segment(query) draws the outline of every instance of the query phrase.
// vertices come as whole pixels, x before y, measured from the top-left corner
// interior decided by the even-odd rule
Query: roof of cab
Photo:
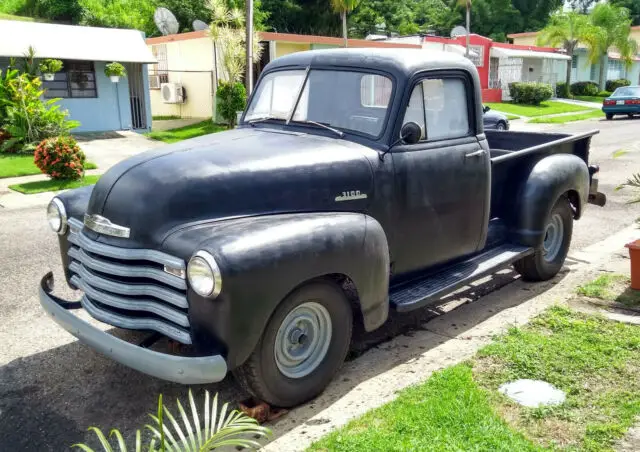
[[[294,53],[278,58],[269,63],[265,69],[267,71],[289,67],[346,67],[375,69],[406,76],[410,76],[419,71],[426,70],[451,69],[460,69],[475,73],[475,67],[471,61],[462,56],[449,52],[420,49],[353,48],[339,48],[307,51]]]

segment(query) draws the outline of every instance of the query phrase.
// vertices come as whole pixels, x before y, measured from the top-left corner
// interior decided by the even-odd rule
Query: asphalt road
[[[41,277],[51,268],[62,282],[56,236],[46,226],[43,208],[0,212],[0,451],[58,451],[67,449],[72,443],[85,440],[87,427],[93,425],[106,429],[114,427],[130,432],[148,422],[147,414],[155,409],[158,394],[163,393],[166,401],[186,396],[185,388],[139,374],[96,354],[59,328],[41,312],[37,298],[37,288]],[[590,207],[582,220],[575,225],[572,249],[576,250],[599,241],[633,223],[640,215],[639,206],[626,204],[633,194],[628,190],[615,192],[614,188],[634,172],[640,172],[640,121],[619,120],[611,122],[585,122],[557,128],[563,131],[578,132],[601,127],[601,133],[593,139],[591,161],[601,164],[600,189],[609,196],[606,208]],[[354,341],[351,359],[368,359],[359,356],[360,352],[384,340],[409,330],[435,314],[427,310],[403,316],[394,316],[386,327],[371,335],[360,334]],[[513,280],[513,274],[506,273],[449,301],[474,299]],[[224,400],[236,401],[246,397],[229,376],[224,382],[207,386]],[[60,286],[56,292],[72,297],[74,293]],[[620,149],[628,152],[616,159],[611,156]]]

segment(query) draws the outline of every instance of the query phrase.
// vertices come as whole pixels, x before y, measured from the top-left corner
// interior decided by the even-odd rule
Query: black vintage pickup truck
[[[604,195],[597,193],[596,166],[588,167],[590,139],[597,131],[579,135],[484,131],[479,79],[473,63],[452,54],[412,50],[336,50],[297,53],[275,60],[266,67],[237,129],[185,141],[136,156],[111,168],[95,186],[68,191],[55,197],[48,208],[48,221],[58,237],[67,284],[84,292],[79,301],[65,301],[54,295],[52,273],[42,278],[40,303],[57,323],[94,349],[126,365],[159,378],[187,384],[218,382],[230,371],[255,396],[274,405],[289,407],[313,398],[331,381],[347,354],[354,323],[371,332],[385,323],[390,310],[407,311],[436,303],[443,295],[512,264],[527,281],[548,280],[560,271],[570,246],[573,221],[582,217],[587,202],[604,205]],[[123,341],[71,314],[72,309],[84,309],[93,317],[112,326],[150,332],[140,344]],[[151,349],[154,341],[167,338],[182,345],[179,355]]]

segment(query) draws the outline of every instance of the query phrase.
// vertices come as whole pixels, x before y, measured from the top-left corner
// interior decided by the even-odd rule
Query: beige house
[[[218,79],[225,77],[216,56],[219,50],[205,30],[146,39],[147,43],[158,63],[149,67],[149,83],[152,116],[177,116],[183,118],[205,118],[216,117],[215,106],[215,89]],[[254,67],[255,80],[268,62],[281,56],[300,51],[340,47],[344,44],[342,39],[333,37],[260,32],[263,49],[262,59]],[[365,40],[349,39],[349,47],[423,48],[420,44],[383,42]]]
[[[632,84],[640,84],[640,54],[636,56],[631,66],[625,66],[621,59],[620,54],[614,51],[610,51],[606,62],[605,73],[607,80],[611,80],[624,78],[630,80]],[[571,61],[572,66],[571,81],[573,83],[580,81],[598,81],[600,70],[600,63],[593,64],[588,58],[586,47],[579,45]],[[538,32],[527,32],[507,35],[508,37],[515,45],[535,45],[538,37]],[[640,26],[636,26],[631,28],[631,33],[630,37],[640,44]]]

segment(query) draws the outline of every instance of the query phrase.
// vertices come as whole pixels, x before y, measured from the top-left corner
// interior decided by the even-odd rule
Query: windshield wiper
[[[286,119],[284,118],[273,116],[262,116],[264,117],[255,118],[244,122],[250,125],[252,125],[269,120],[278,120],[283,121]]]
[[[336,134],[341,138],[345,137],[344,136],[344,132],[341,131],[326,124],[310,120],[294,120],[291,122],[299,123],[315,125],[316,126],[321,127],[332,132]]]

